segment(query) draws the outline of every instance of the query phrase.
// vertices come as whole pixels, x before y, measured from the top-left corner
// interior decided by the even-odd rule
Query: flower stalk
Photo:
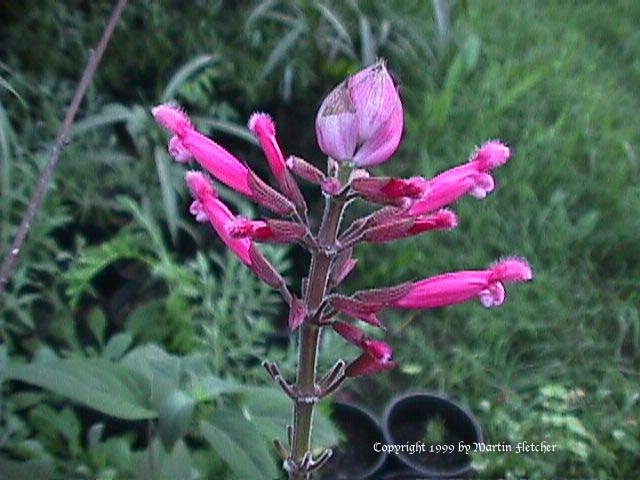
[[[332,260],[335,255],[337,235],[345,205],[345,198],[327,196],[325,202],[325,209],[318,237],[319,246],[313,254],[312,259],[312,265],[305,299],[307,307],[308,316],[299,333],[299,357],[296,387],[304,399],[316,398],[317,393],[316,384],[316,370],[318,355],[318,345],[322,326],[318,325],[319,315],[319,308],[325,299]],[[298,466],[302,461],[303,457],[310,449],[311,431],[315,402],[297,401],[294,407],[294,432],[292,444],[291,461]],[[301,480],[309,478],[305,471],[290,471],[291,480]]]
[[[510,149],[499,141],[490,141],[475,151],[468,162],[430,179],[417,176],[405,179],[372,175],[365,169],[388,160],[398,147],[403,127],[402,103],[384,62],[377,63],[341,83],[322,103],[316,119],[316,133],[320,149],[328,156],[326,173],[297,156],[286,157],[277,141],[275,124],[268,114],[255,113],[247,124],[261,144],[278,189],[271,187],[242,161],[197,130],[184,111],[175,105],[167,104],[152,109],[156,120],[173,135],[168,149],[176,161],[184,163],[194,160],[219,181],[273,212],[279,218],[249,219],[236,216],[218,197],[214,187],[203,173],[189,172],[186,178],[194,199],[191,210],[198,221],[207,222],[230,250],[259,278],[282,294],[289,307],[288,324],[292,333],[299,329],[298,362],[295,383],[288,381],[275,363],[266,360],[263,364],[269,375],[293,402],[293,424],[287,428],[288,445],[275,438],[274,445],[290,480],[307,480],[331,458],[332,450],[328,448],[315,458],[312,454],[311,436],[316,403],[335,392],[347,379],[384,372],[396,366],[391,345],[372,336],[358,326],[359,321],[384,331],[382,312],[389,308],[402,310],[438,308],[477,299],[486,307],[500,306],[506,299],[506,284],[531,280],[533,271],[524,259],[510,256],[484,270],[465,270],[396,285],[357,292],[348,296],[335,291],[358,265],[353,253],[358,244],[390,242],[436,230],[448,230],[457,227],[458,219],[454,212],[444,208],[468,194],[482,199],[495,188],[492,172],[511,157]],[[257,244],[266,243],[298,243],[311,253],[309,275],[303,280],[301,293],[291,291],[283,278],[262,253]],[[361,354],[348,363],[340,358],[318,381],[317,370],[320,337],[325,326],[358,349]],[[313,235],[307,216],[307,206],[293,174],[320,188],[325,200],[322,220],[317,235]],[[369,203],[376,209],[367,216],[355,220],[340,232],[343,214],[350,202],[358,199]]]

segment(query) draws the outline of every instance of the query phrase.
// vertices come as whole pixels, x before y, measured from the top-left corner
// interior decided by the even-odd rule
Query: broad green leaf
[[[89,329],[101,347],[104,343],[104,338],[107,325],[107,319],[102,309],[98,308],[94,308],[89,315],[87,325]]]
[[[121,332],[123,333],[118,333],[111,337],[107,343],[104,349],[103,354],[104,357],[111,360],[118,360],[124,355],[126,351],[132,343],[133,339],[132,335],[127,332]]]
[[[155,408],[159,409],[162,402],[169,393],[180,386],[181,359],[174,355],[169,354],[159,347],[155,345],[146,345],[141,347],[136,348],[127,354],[121,361],[122,364],[143,375],[147,380],[150,390],[150,402]]]
[[[249,421],[236,410],[226,409],[216,412],[210,422],[200,421],[200,430],[213,449],[218,455],[232,470],[235,474],[235,479],[271,480],[279,476],[274,460],[270,454],[265,440],[253,422]]]
[[[103,413],[120,418],[134,420],[154,418],[158,415],[146,406],[150,395],[148,382],[138,373],[121,365],[101,359],[79,359],[74,358],[53,361],[44,363],[40,362],[23,365],[9,365],[5,378],[21,381],[47,389],[57,394],[71,399]]]
[[[42,460],[36,460],[21,462],[15,461],[0,457],[0,479],[21,480],[47,480],[52,478],[54,470],[53,462]]]
[[[267,439],[282,438],[286,435],[286,426],[292,423],[292,404],[290,399],[279,389],[260,387],[246,387],[241,407],[245,418],[250,419]],[[328,447],[338,443],[338,432],[324,412],[317,408],[314,416],[313,441],[313,447]]]
[[[196,375],[192,375],[189,380],[189,393],[198,401],[208,401],[222,394],[235,393],[242,391],[245,387],[244,386],[229,380],[220,379],[220,378],[213,375],[208,375],[202,376]]]
[[[162,446],[160,442],[156,440],[145,450],[134,455],[132,465],[133,463],[135,474],[135,479],[140,480],[189,480],[199,477],[194,477],[192,470],[191,459],[191,455],[184,442],[179,441],[171,451],[167,452]]]
[[[183,391],[176,389],[169,393],[165,398],[160,407],[159,414],[158,428],[161,440],[166,448],[170,450],[173,446],[188,430],[192,421],[196,403],[194,399]]]

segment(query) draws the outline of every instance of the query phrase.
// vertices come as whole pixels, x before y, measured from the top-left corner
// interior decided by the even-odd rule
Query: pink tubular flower
[[[377,340],[367,339],[362,342],[363,353],[346,368],[345,373],[347,377],[353,377],[372,374],[391,369],[396,365],[393,359],[393,353],[392,349],[387,343]]]
[[[209,220],[212,226],[224,242],[247,266],[251,266],[251,260],[249,250],[252,242],[246,238],[236,239],[229,232],[229,226],[237,219],[222,201],[220,201],[213,187],[204,174],[193,171],[186,172],[186,182],[190,189],[195,200],[191,207],[191,212],[196,215],[197,221]]]
[[[280,275],[248,238],[234,238],[229,231],[236,218],[224,203],[219,200],[213,187],[204,174],[192,171],[186,173],[186,181],[195,199],[190,208],[191,213],[195,215],[198,221],[204,221],[208,220],[226,245],[262,280],[274,288],[279,288],[283,285],[284,281]]]
[[[253,194],[249,181],[249,169],[239,160],[221,146],[196,130],[183,110],[176,106],[169,104],[162,104],[152,109],[153,116],[160,125],[174,134],[169,144],[169,152],[178,162],[186,162],[193,156],[209,173],[228,186],[248,197],[253,199]]]
[[[394,153],[399,144],[403,128],[403,108],[397,89],[383,62],[379,61],[338,85],[323,102],[316,118],[316,132],[319,145],[323,152],[338,161],[352,161],[360,167],[373,166],[384,162]]]
[[[303,196],[297,184],[289,172],[281,149],[277,141],[275,125],[270,116],[264,113],[256,112],[250,118],[248,125],[249,129],[256,135],[266,156],[271,169],[283,193],[302,211],[306,211],[306,204]]]
[[[364,237],[366,241],[374,243],[380,243],[416,235],[425,232],[435,230],[449,230],[457,227],[457,216],[451,211],[447,209],[442,209],[436,213],[407,218],[399,220],[392,218],[386,222],[376,226],[367,230]]]
[[[525,260],[517,258],[509,258],[498,262],[488,269],[479,271],[464,271],[444,274],[429,278],[413,283],[407,295],[391,304],[393,308],[416,309],[436,308],[464,302],[478,297],[484,307],[489,307],[501,305],[505,298],[505,292],[504,283],[528,281],[533,278],[533,273],[531,268]]]
[[[428,182],[428,189],[424,196],[413,204],[409,212],[410,215],[418,215],[433,211],[454,202],[467,193],[479,199],[483,198],[495,188],[495,181],[489,172],[508,161],[511,155],[510,149],[498,141],[489,141],[476,151],[472,156],[469,162],[439,174]]]

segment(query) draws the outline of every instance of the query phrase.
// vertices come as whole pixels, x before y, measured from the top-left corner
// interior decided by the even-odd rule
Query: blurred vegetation
[[[209,230],[190,219],[182,168],[169,161],[163,135],[149,117],[150,106],[174,98],[191,111],[197,124],[267,177],[265,163],[243,124],[254,109],[274,114],[284,149],[322,165],[312,126],[320,100],[341,78],[382,55],[399,80],[406,110],[406,137],[394,160],[376,170],[384,174],[430,176],[465,160],[474,146],[489,138],[502,138],[515,149],[514,160],[497,172],[498,190],[482,203],[468,197],[455,206],[461,221],[458,230],[358,250],[359,268],[347,286],[350,290],[394,283],[458,269],[483,268],[502,255],[524,255],[536,269],[536,281],[512,290],[503,308],[486,310],[476,304],[419,313],[386,313],[387,335],[401,367],[378,377],[350,382],[349,389],[379,411],[392,395],[411,389],[435,389],[463,400],[478,416],[489,442],[546,441],[559,446],[554,454],[484,454],[473,459],[484,478],[632,478],[640,473],[640,292],[640,178],[638,117],[640,113],[640,3],[631,1],[409,2],[269,0],[256,2],[160,1],[130,3],[85,102],[84,108],[0,309],[0,376],[24,382],[3,382],[0,406],[0,478],[45,478],[51,471],[80,478],[147,478],[151,470],[160,478],[251,478],[256,470],[266,475],[276,467],[267,443],[282,428],[263,405],[252,404],[251,388],[257,388],[273,412],[280,412],[281,399],[258,385],[267,383],[259,362],[267,355],[290,374],[295,366],[294,346],[280,340],[286,314],[278,297],[225,252]],[[81,71],[112,7],[110,2],[49,1],[0,3],[0,246],[10,244]],[[121,386],[133,410],[95,413],[70,402],[51,383],[51,365],[71,376],[103,371],[126,372],[126,379],[95,375],[94,382]],[[306,255],[299,250],[267,249],[268,256],[297,286]],[[233,439],[257,438],[251,459],[215,443],[221,432]],[[261,214],[238,196],[223,189],[224,198],[247,217]],[[325,360],[338,350],[348,358],[355,354],[327,336]],[[157,369],[172,380],[155,392]],[[107,399],[71,398],[90,408]]]

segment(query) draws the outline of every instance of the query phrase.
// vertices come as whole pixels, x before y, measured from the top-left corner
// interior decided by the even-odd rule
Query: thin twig
[[[26,212],[20,224],[16,235],[0,269],[0,296],[4,293],[6,287],[11,278],[15,266],[18,260],[19,255],[35,217],[44,199],[49,184],[59,160],[61,152],[68,143],[69,135],[80,105],[101,61],[107,46],[120,19],[123,10],[127,4],[127,0],[119,0],[111,16],[100,41],[92,55],[86,67],[74,94],[72,101],[67,110],[61,130],[51,151],[48,162],[42,173],[36,190],[31,199]]]

